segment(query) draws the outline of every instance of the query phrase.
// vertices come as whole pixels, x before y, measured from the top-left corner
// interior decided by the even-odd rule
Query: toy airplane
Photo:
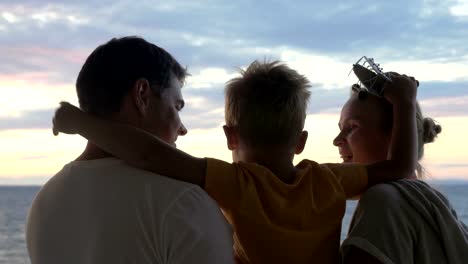
[[[369,58],[363,55],[353,66],[353,71],[358,78],[363,87],[368,92],[377,96],[383,96],[384,90],[384,84],[387,82],[392,82],[390,75],[388,73],[384,73],[380,67],[380,65],[374,62],[373,58]]]

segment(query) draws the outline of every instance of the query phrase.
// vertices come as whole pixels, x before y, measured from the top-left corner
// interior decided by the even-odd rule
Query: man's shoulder
[[[66,165],[45,184],[40,192],[50,193],[57,189],[61,192],[70,191],[77,194],[79,189],[87,189],[87,192],[104,190],[108,193],[114,193],[122,189],[127,190],[126,194],[137,196],[141,195],[145,192],[157,194],[158,198],[165,201],[172,200],[187,192],[202,193],[199,195],[207,195],[199,187],[193,184],[173,179],[147,171],[135,168],[118,159],[112,158],[86,161],[73,161]]]
[[[121,160],[114,158],[106,158],[108,159],[103,159],[87,161],[78,161],[72,162],[65,166],[63,170],[65,173],[72,174],[95,177],[94,181],[99,180],[118,183],[118,185],[125,184],[123,183],[130,184],[158,185],[158,186],[162,185],[167,188],[186,189],[191,189],[195,187],[193,184],[177,180],[155,173],[133,167]]]

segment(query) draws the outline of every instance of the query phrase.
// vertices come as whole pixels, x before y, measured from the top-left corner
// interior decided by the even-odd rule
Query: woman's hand
[[[78,128],[77,124],[79,124],[81,118],[86,114],[78,108],[71,104],[67,102],[60,102],[60,106],[55,112],[53,119],[53,133],[56,137],[59,133],[59,132],[67,134],[78,134]]]
[[[387,82],[384,87],[384,96],[389,102],[393,104],[404,103],[413,103],[416,101],[417,89],[418,85],[419,87],[419,82],[413,77],[405,75],[401,75],[395,72],[390,72],[389,74],[392,80],[392,83]]]

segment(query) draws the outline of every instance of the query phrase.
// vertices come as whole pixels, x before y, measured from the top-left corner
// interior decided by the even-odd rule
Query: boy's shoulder
[[[322,164],[316,161],[305,159],[301,161],[295,166],[299,171],[299,174],[308,175],[314,175],[312,176],[317,177],[320,175],[329,177],[328,176],[328,175],[333,174],[331,169],[327,166],[330,164]]]
[[[341,178],[346,175],[355,175],[353,174],[366,175],[367,178],[367,170],[366,165],[362,164],[352,163],[319,163],[312,160],[305,159],[296,165],[296,168],[302,171],[307,174],[320,175],[327,176],[333,176],[339,178]]]
[[[303,159],[303,160],[299,162],[296,166],[298,168],[303,168],[308,167],[325,169],[331,167],[345,167],[350,165],[345,163],[320,163],[316,161],[307,159]]]
[[[312,160],[306,159],[304,159],[300,161],[296,166],[318,166],[321,164],[317,162]]]
[[[297,164],[296,167],[305,166],[313,166],[323,168],[339,168],[341,169],[361,167],[366,167],[366,165],[364,164],[353,163],[349,162],[343,163],[320,163],[316,161],[305,159],[304,159]]]

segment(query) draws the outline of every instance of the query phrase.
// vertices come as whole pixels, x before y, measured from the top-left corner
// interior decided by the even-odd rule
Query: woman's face
[[[383,126],[384,122],[392,122],[392,120],[386,120],[383,110],[377,98],[370,96],[363,100],[358,99],[357,95],[353,94],[344,106],[343,106],[339,123],[340,132],[332,143],[339,148],[339,152],[344,162],[349,162],[369,164],[379,161],[386,160],[391,136],[391,132],[385,132]]]

